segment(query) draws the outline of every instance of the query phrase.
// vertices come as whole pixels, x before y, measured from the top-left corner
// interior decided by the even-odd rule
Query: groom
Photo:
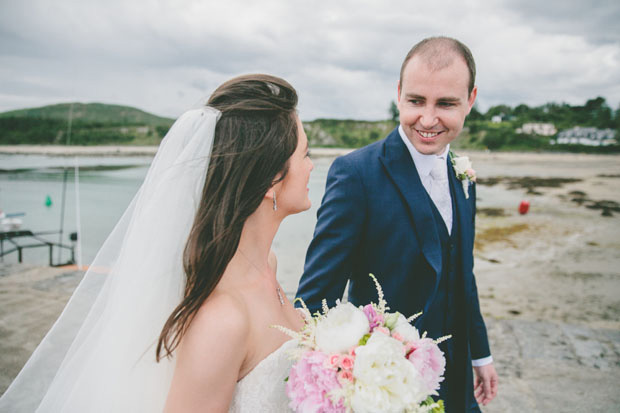
[[[330,169],[313,239],[307,253],[305,268],[297,293],[313,312],[321,307],[321,299],[326,298],[330,306],[341,297],[348,281],[348,300],[358,306],[377,301],[376,289],[368,274],[373,272],[382,286],[389,306],[407,316],[424,311],[414,325],[434,339],[449,334],[453,337],[440,345],[446,356],[446,370],[439,397],[445,401],[447,412],[480,412],[477,402],[485,404],[494,399],[497,389],[497,376],[492,362],[485,324],[481,315],[476,284],[473,272],[473,250],[476,194],[474,183],[459,181],[452,165],[448,146],[459,134],[476,98],[474,60],[468,48],[456,39],[437,37],[423,40],[412,48],[402,64],[398,89],[399,126],[384,139],[334,161]],[[477,375],[474,383],[472,367]]]

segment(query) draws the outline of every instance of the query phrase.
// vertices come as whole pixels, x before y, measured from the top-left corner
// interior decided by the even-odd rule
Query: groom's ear
[[[474,87],[468,98],[468,103],[467,101],[468,106],[467,115],[469,115],[474,104],[477,96],[477,86],[474,86]]]
[[[400,103],[401,90],[401,86],[400,81],[398,81],[397,86],[397,102]]]

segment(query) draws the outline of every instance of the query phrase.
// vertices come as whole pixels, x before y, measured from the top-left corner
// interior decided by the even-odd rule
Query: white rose
[[[380,333],[373,333],[366,345],[357,348],[353,375],[355,379],[355,390],[351,400],[351,406],[356,413],[385,411],[400,412],[426,399],[427,395],[423,381],[413,364],[405,358],[402,343],[395,339]]]
[[[399,313],[398,318],[392,332],[395,332],[401,335],[405,341],[415,341],[420,339],[419,333],[417,329],[411,325],[403,315]]]
[[[458,157],[454,158],[454,166],[455,170],[458,175],[465,173],[466,170],[471,169],[472,165],[468,157],[466,156],[460,156],[462,157]]]
[[[370,328],[368,319],[362,310],[349,303],[342,303],[329,310],[325,318],[318,322],[315,332],[315,338],[317,346],[320,350],[326,353],[343,353],[359,343],[359,341],[364,335],[368,333]]]

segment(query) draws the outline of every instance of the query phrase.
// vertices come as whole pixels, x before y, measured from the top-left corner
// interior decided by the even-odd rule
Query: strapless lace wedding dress
[[[288,406],[289,401],[285,391],[285,379],[288,375],[294,361],[289,359],[288,351],[296,346],[296,340],[289,340],[263,360],[241,380],[237,383],[229,413],[269,413],[290,412],[291,410]]]

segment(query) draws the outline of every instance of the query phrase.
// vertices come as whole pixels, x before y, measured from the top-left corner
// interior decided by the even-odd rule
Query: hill
[[[33,108],[28,108],[0,113],[0,144],[70,144],[85,145],[110,144],[158,144],[173,123],[173,119],[157,116],[132,107],[99,103],[65,103]],[[69,112],[72,112],[72,120],[71,137],[67,136]]]
[[[171,125],[174,120],[169,118],[161,117],[148,113],[136,108],[118,105],[98,103],[64,103],[46,106],[16,110],[0,113],[0,118],[14,117],[21,118],[50,119],[65,121],[68,121],[70,109],[73,104],[72,115],[73,122],[112,124],[135,125],[139,124],[152,126],[167,125]]]

